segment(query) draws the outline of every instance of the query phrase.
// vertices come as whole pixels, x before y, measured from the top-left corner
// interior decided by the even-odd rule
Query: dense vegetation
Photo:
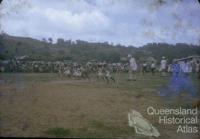
[[[90,60],[106,61],[111,62],[118,62],[129,54],[132,54],[137,60],[142,61],[149,57],[154,57],[157,61],[163,56],[167,57],[169,61],[175,58],[179,58],[186,57],[192,55],[200,55],[200,46],[196,45],[182,43],[178,43],[174,45],[165,43],[149,43],[143,46],[138,48],[131,46],[126,47],[120,44],[116,45],[110,44],[106,42],[102,43],[96,42],[97,43],[78,40],[75,42],[70,40],[58,39],[56,43],[52,43],[52,39],[50,37],[48,40],[44,39],[41,41],[34,39],[30,38],[16,37],[10,36],[6,34],[0,34],[0,59],[3,60],[20,57],[26,55],[27,59],[34,60],[53,60],[51,61],[60,60],[70,60],[74,61],[83,62]]]

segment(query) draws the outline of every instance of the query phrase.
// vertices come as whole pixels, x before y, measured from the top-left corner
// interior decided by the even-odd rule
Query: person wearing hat
[[[129,75],[128,80],[136,80],[136,76],[132,74],[136,74],[135,73],[137,70],[137,65],[136,61],[134,57],[131,57],[133,56],[129,54],[128,56],[129,60]]]
[[[166,71],[167,61],[163,55],[161,62],[161,67],[160,68],[162,75],[162,76],[166,76]]]

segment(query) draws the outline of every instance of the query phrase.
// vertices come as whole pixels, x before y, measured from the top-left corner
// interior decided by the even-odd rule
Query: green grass
[[[56,128],[51,128],[45,131],[45,134],[55,137],[60,137],[58,138],[62,137],[65,137],[70,135],[71,133],[70,129],[61,128],[59,127],[54,127]]]
[[[78,88],[80,87],[84,89],[86,88],[91,89],[98,89],[100,94],[102,90],[108,90],[108,96],[109,92],[113,92],[120,93],[121,97],[127,96],[131,98],[136,98],[136,100],[140,100],[145,103],[143,104],[155,106],[156,105],[171,108],[176,108],[180,107],[186,108],[191,107],[189,103],[181,101],[171,101],[167,102],[164,98],[162,102],[160,101],[157,103],[156,101],[161,99],[157,93],[159,90],[159,88],[168,83],[171,76],[169,74],[165,77],[161,77],[159,73],[154,76],[151,74],[142,75],[141,73],[136,73],[137,81],[131,81],[127,82],[126,80],[128,77],[128,73],[112,74],[117,80],[117,85],[112,83],[108,84],[102,81],[96,81],[92,83],[87,82],[79,83],[74,83],[73,85],[73,80],[59,77],[56,73],[33,73],[17,74],[6,74],[8,73],[0,75],[2,79],[6,79],[12,81],[14,84],[19,77],[23,83],[42,82],[48,82],[60,80],[72,81],[72,83],[68,83],[64,84],[69,87],[75,86]],[[61,137],[59,138],[66,137],[82,137],[86,138],[88,137],[92,138],[103,137],[101,138],[124,137],[135,136],[134,129],[129,127],[122,122],[119,124],[115,124],[115,122],[111,122],[107,119],[103,120],[96,120],[101,117],[96,117],[90,121],[80,128],[71,128],[67,129],[59,127],[51,128],[48,129],[44,132],[46,137]],[[196,76],[191,76],[193,82],[195,87],[200,91],[200,85],[199,87],[200,80],[197,79]],[[127,99],[124,101],[120,101],[122,105],[135,104],[135,102],[131,102]],[[115,104],[118,99],[109,99],[112,103],[111,105]],[[125,115],[124,122],[127,118]],[[147,106],[143,106],[144,109]],[[143,103],[137,104],[142,105]],[[102,102],[97,102],[100,103]],[[87,119],[87,114],[86,117]]]
[[[109,126],[108,126],[104,123],[100,121],[99,121],[94,120],[90,122],[90,126],[93,128],[105,130],[108,130],[109,128]]]
[[[12,82],[14,82],[20,79],[22,81],[28,82],[37,81],[37,82],[39,81],[40,82],[49,81],[57,79],[59,79],[59,78],[58,74],[54,73],[1,73],[0,76],[2,79]]]
[[[103,138],[108,137],[112,138],[115,137],[123,137],[123,135],[133,135],[135,133],[134,128],[126,127],[128,128],[123,128],[112,125],[114,124],[103,122],[105,121],[103,121],[94,120],[89,122],[89,128],[92,128],[93,129],[93,133],[89,133],[90,137],[92,135],[95,137],[105,137]]]

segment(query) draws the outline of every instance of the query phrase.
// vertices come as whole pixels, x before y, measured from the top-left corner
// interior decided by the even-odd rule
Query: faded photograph
[[[0,0],[0,137],[69,138],[144,139],[200,139],[200,134],[200,10],[200,0],[195,0]]]

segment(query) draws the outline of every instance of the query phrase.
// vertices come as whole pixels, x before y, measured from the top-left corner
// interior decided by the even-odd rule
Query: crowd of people
[[[167,59],[163,56],[159,64],[157,65],[155,61],[149,61],[151,62],[144,61],[140,66],[140,71],[144,74],[150,72],[154,75],[156,71],[157,72],[161,73],[161,76],[166,76],[166,73],[173,73],[176,69],[174,68],[174,64],[176,64],[180,66],[179,74],[180,73],[186,75],[190,75],[188,74],[192,73],[198,76],[199,80],[200,78],[200,62],[197,60],[191,60],[187,59],[181,60],[174,59],[172,63],[168,63]],[[138,69],[137,63],[135,59],[135,58],[130,55],[128,55],[129,61],[129,79],[127,80],[136,80],[136,76],[135,78],[133,75]]]
[[[192,66],[190,66],[190,62],[189,62],[185,59],[186,60],[179,62],[181,61],[174,60],[171,68],[172,70],[172,75],[168,83],[161,88],[159,94],[159,95],[167,97],[171,97],[174,96],[179,95],[184,92],[187,92],[190,96],[191,97],[195,98],[197,95],[198,90],[197,89],[194,85],[192,81],[188,76],[191,71],[192,73]],[[195,67],[195,69],[198,74],[198,78],[200,77],[199,68],[199,63],[197,60],[197,67]]]
[[[111,73],[122,72],[128,72],[129,76],[127,80],[136,80],[135,72],[141,72],[142,74],[151,73],[154,75],[156,73],[160,73],[162,77],[163,76],[166,76],[166,73],[172,73],[173,71],[173,65],[175,61],[180,65],[181,72],[185,73],[186,74],[192,73],[197,74],[200,79],[200,63],[198,60],[194,61],[188,60],[183,61],[179,61],[175,60],[171,63],[168,63],[167,59],[163,56],[160,62],[159,63],[153,60],[151,61],[146,61],[138,62],[133,56],[129,54],[127,57],[127,62],[112,63],[108,63],[105,61],[101,62],[95,61],[90,61],[83,63],[72,62],[58,61],[37,61],[19,60],[15,59],[3,61],[0,61],[0,72],[18,72],[27,73],[31,72],[42,73],[57,73],[61,76],[74,77],[78,77],[89,78],[89,74],[92,73],[96,73],[99,79],[100,78],[109,78],[113,80],[114,82],[114,78],[111,75]]]

